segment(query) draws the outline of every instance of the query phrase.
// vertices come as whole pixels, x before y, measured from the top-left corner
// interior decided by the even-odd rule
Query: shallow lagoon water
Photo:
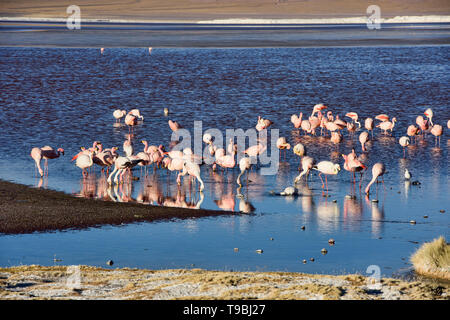
[[[131,224],[118,227],[107,226],[84,230],[0,236],[0,265],[36,264],[51,265],[55,256],[64,264],[86,264],[103,266],[111,258],[115,267],[166,268],[191,267],[225,270],[272,270],[323,273],[365,272],[369,265],[379,265],[383,275],[398,274],[409,268],[409,257],[421,243],[449,233],[449,209],[448,148],[450,144],[446,123],[449,118],[449,46],[434,47],[218,49],[154,49],[150,57],[146,49],[107,49],[102,57],[97,49],[0,48],[1,123],[3,141],[0,145],[0,178],[30,185],[60,190],[79,196],[97,197],[105,194],[104,181],[97,168],[94,183],[83,183],[80,170],[69,161],[81,146],[90,146],[94,140],[100,140],[105,147],[121,146],[129,129],[115,126],[112,110],[139,108],[146,119],[136,128],[135,149],[142,151],[141,139],[168,146],[171,134],[166,120],[177,120],[187,129],[193,130],[194,120],[202,120],[203,129],[253,128],[258,115],[269,118],[290,143],[302,142],[316,160],[332,160],[343,165],[341,153],[348,154],[353,147],[361,154],[357,135],[351,139],[345,131],[343,143],[337,148],[324,137],[305,137],[295,130],[289,120],[292,113],[310,113],[314,104],[322,102],[342,118],[348,110],[358,112],[361,119],[381,113],[396,116],[398,120],[392,137],[382,136],[377,129],[365,160],[368,165],[382,161],[388,167],[384,185],[373,186],[369,199],[352,186],[350,173],[343,170],[337,176],[328,178],[329,197],[322,197],[320,178],[314,173],[307,184],[298,184],[300,196],[293,198],[272,196],[269,191],[278,192],[290,185],[297,174],[299,159],[292,152],[282,153],[278,175],[262,176],[256,167],[249,175],[250,185],[238,190],[235,182],[238,170],[215,174],[208,166],[201,167],[205,186],[202,200],[198,193],[190,191],[187,181],[178,190],[174,174],[169,178],[164,170],[151,173],[145,180],[137,168],[133,174],[141,179],[132,183],[132,190],[125,187],[111,190],[113,197],[139,199],[146,195],[161,205],[177,199],[205,209],[217,209],[219,204],[231,204],[236,212],[250,204],[255,209],[252,213],[208,218]],[[434,137],[429,134],[407,149],[405,158],[397,140],[428,106],[435,112],[434,122],[445,126],[440,146],[436,147]],[[66,156],[49,162],[49,178],[41,181],[34,176],[34,165],[29,155],[32,146],[64,147]],[[420,185],[406,184],[403,177],[405,167],[409,169]],[[364,189],[371,177],[368,171],[362,184]],[[167,118],[162,114],[165,106],[171,111]],[[336,239],[334,247],[328,244],[328,238]],[[321,255],[321,248],[327,248],[329,254]],[[240,191],[244,198],[236,197]]]

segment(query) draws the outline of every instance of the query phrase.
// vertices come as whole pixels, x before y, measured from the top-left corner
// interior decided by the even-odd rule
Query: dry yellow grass
[[[441,236],[433,241],[428,243],[424,243],[413,255],[411,258],[411,261],[417,273],[427,276],[435,277],[450,280],[450,245],[446,242],[445,238]]]

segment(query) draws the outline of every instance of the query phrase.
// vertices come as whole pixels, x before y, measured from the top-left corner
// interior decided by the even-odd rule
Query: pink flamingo
[[[302,176],[306,174],[306,181],[311,170],[315,164],[315,160],[311,157],[307,156],[304,156],[301,161],[302,170],[300,174],[294,179],[294,183],[298,183],[301,180]]]
[[[448,120],[447,125],[448,129],[450,129],[450,120]]]
[[[83,177],[86,177],[88,174],[86,170],[86,169],[91,167],[93,164],[93,156],[94,152],[93,150],[89,150],[87,156],[86,154],[82,154],[76,158],[76,166],[78,166],[81,170],[82,168],[82,173]]]
[[[361,162],[357,159],[356,155],[353,150],[349,155],[346,155],[342,154],[342,158],[343,157],[345,162],[344,164],[344,168],[345,170],[353,173],[353,183],[356,183],[356,178],[355,173],[357,172],[361,172],[361,175],[360,184],[362,180],[363,171],[368,168]]]
[[[436,146],[437,142],[439,138],[439,147],[440,145],[440,136],[442,135],[443,131],[443,127],[440,125],[437,124],[432,127],[430,132],[435,136],[435,144]]]
[[[383,121],[381,122],[389,121],[389,116],[385,114],[380,114],[376,116],[375,119],[378,120]]]
[[[242,157],[240,161],[239,160],[239,165],[240,173],[237,178],[237,185],[238,183],[239,187],[242,187],[242,185],[240,181],[241,176],[247,171],[247,186],[248,184],[248,170],[250,169],[251,165],[251,161],[249,157]]]
[[[434,125],[432,121],[433,116],[433,112],[431,108],[428,108],[424,113],[424,114],[427,118],[431,126],[435,126]]]
[[[370,189],[371,185],[379,178],[377,177],[383,177],[383,176],[385,172],[385,167],[383,163],[377,163],[373,165],[372,170],[372,179],[367,186],[365,190],[365,192],[368,196]],[[384,180],[381,181],[384,183]]]
[[[261,154],[266,150],[266,146],[263,144],[259,143],[255,145],[250,147],[244,151],[244,153],[251,157],[256,157]]]
[[[170,171],[176,171],[178,172],[177,177],[177,184],[180,185],[181,185],[181,181],[180,174],[183,169],[183,167],[185,160],[182,158],[171,158],[165,157],[162,162],[163,163],[163,167],[167,168]]]
[[[277,139],[276,145],[279,150],[284,150],[285,158],[286,156],[286,150],[289,150],[291,147],[292,146],[288,143],[287,142],[285,137],[281,137]]]
[[[361,144],[363,153],[364,152],[368,150],[365,147],[365,143],[367,143],[369,134],[368,133],[367,131],[363,131],[359,136],[359,141]]]
[[[302,117],[302,113],[300,113],[300,116],[298,116],[294,114],[291,117],[291,121],[295,128],[298,129],[301,127]]]
[[[347,129],[349,133],[349,135],[352,137],[353,136],[355,131],[356,131],[356,127],[354,123],[352,122],[348,122],[347,125]]]
[[[128,113],[133,115],[139,119],[139,120],[143,121],[144,119],[144,117],[140,114],[140,110],[138,109],[133,109],[128,112]]]
[[[137,124],[137,117],[134,115],[130,113],[128,113],[125,117],[125,123],[129,128],[129,132],[131,132],[132,134],[134,126],[138,125]]]
[[[335,118],[334,122],[339,128],[339,130],[341,130],[347,127],[347,122],[341,119],[340,119],[339,115],[336,115],[336,120]]]
[[[59,158],[61,154],[64,155],[64,150],[63,148],[59,148],[55,151],[52,147],[48,146],[45,146],[41,148],[35,147],[31,149],[30,155],[33,159],[35,162],[35,168],[37,168],[41,177],[45,175],[48,176],[48,159],[54,159]],[[45,159],[44,166],[44,170],[42,170],[40,163],[42,159]]]
[[[416,119],[416,123],[419,127],[421,131],[421,134],[424,134],[429,128],[429,124],[427,120],[423,120],[425,119],[421,116],[418,116]]]
[[[312,169],[319,171],[319,178],[321,179],[322,183],[322,189],[324,188],[326,183],[327,194],[328,193],[327,176],[330,175],[337,175],[341,169],[339,164],[335,164],[330,161],[322,161],[312,167]],[[321,175],[324,174],[325,176],[325,184],[322,179]]]
[[[199,165],[189,161],[185,161],[183,165],[183,169],[181,173],[179,173],[179,176],[183,176],[187,174],[191,176],[196,178],[200,184],[200,191],[203,191],[204,189],[204,184],[201,178],[200,173],[200,167]]]
[[[399,139],[399,144],[403,147],[404,153],[404,159],[406,156],[406,147],[410,144],[410,140],[409,137],[403,136]]]
[[[417,136],[419,133],[420,129],[414,125],[410,125],[409,127],[408,125],[407,131],[407,135],[412,138]]]
[[[120,119],[126,115],[126,110],[122,110],[118,109],[113,112],[113,116],[116,120],[116,123],[120,123]]]
[[[343,138],[342,134],[338,131],[333,131],[332,133],[331,131],[331,136],[330,140],[335,144],[339,144],[342,140]]]
[[[371,133],[373,139],[374,120],[370,118],[371,117],[365,119],[365,127],[368,131],[372,132]]]
[[[348,117],[352,119],[354,123],[358,124],[359,128],[361,128],[361,125],[359,121],[358,123],[358,114],[355,112],[348,112],[347,114],[346,112],[346,117]]]
[[[321,111],[322,110],[326,109],[328,107],[323,104],[316,104],[313,108],[313,110],[311,116],[311,117],[315,115],[314,114]]]
[[[378,124],[377,127],[384,131],[384,134],[387,134],[387,131],[390,130],[392,134],[392,131],[394,127],[396,120],[395,116],[394,118],[393,116],[392,121],[384,121]]]
[[[318,117],[314,116],[309,117],[310,129],[311,132],[314,136],[315,134],[315,130],[320,126],[321,122],[320,110],[318,113],[319,116]]]
[[[131,140],[131,135],[128,135],[128,136],[127,140],[124,141],[123,146],[123,150],[128,157],[133,155],[134,149],[133,144]]]

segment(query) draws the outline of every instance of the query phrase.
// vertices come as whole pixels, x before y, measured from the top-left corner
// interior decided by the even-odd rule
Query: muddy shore
[[[233,214],[232,212],[196,209],[166,207],[162,207],[133,203],[119,203],[108,201],[80,198],[74,197],[61,192],[45,189],[38,189],[22,185],[0,180],[0,233],[9,234],[17,234],[74,229],[80,229],[105,225],[117,225],[138,222],[148,222],[160,220],[182,219]]]

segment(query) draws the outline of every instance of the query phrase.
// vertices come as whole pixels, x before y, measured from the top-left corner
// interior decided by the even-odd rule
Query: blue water
[[[150,57],[146,49],[107,49],[102,57],[97,49],[0,48],[0,123],[3,129],[0,147],[0,178],[33,186],[61,190],[71,194],[110,200],[98,167],[94,178],[83,183],[80,170],[69,160],[83,146],[91,146],[94,140],[100,140],[105,147],[122,146],[129,128],[114,126],[113,110],[139,108],[145,120],[135,128],[135,149],[142,151],[141,138],[153,144],[169,146],[171,132],[167,124],[168,119],[179,121],[186,129],[193,130],[194,120],[201,120],[203,129],[254,128],[258,115],[271,119],[274,127],[293,144],[301,141],[316,160],[332,160],[343,165],[341,153],[348,154],[353,147],[361,154],[357,133],[352,139],[344,130],[344,141],[336,148],[327,137],[304,137],[290,123],[290,114],[302,112],[309,114],[316,103],[325,103],[330,110],[344,118],[345,112],[356,111],[361,119],[384,112],[398,120],[392,136],[384,136],[376,129],[363,161],[369,166],[382,161],[387,167],[383,185],[373,186],[369,199],[352,185],[350,172],[343,171],[328,179],[329,197],[323,197],[320,178],[314,173],[308,184],[298,184],[300,196],[293,198],[273,196],[270,191],[278,192],[292,184],[300,159],[290,151],[282,155],[277,175],[263,176],[257,167],[249,175],[250,185],[239,191],[235,182],[239,170],[214,173],[207,164],[201,167],[205,188],[202,198],[197,192],[190,193],[187,179],[178,190],[173,174],[168,178],[166,170],[158,170],[145,179],[137,167],[133,175],[141,178],[130,186],[111,190],[112,199],[121,200],[125,194],[135,201],[146,195],[161,205],[176,198],[179,189],[185,205],[198,205],[205,209],[218,209],[217,200],[234,201],[233,209],[238,213],[240,204],[252,204],[254,211],[246,214],[164,222],[130,224],[117,227],[106,226],[78,231],[60,231],[22,235],[0,235],[0,265],[36,264],[53,265],[55,256],[65,264],[84,264],[104,266],[106,260],[113,259],[116,267],[169,268],[190,267],[225,270],[274,270],[319,273],[365,272],[369,265],[379,265],[383,275],[398,274],[410,268],[408,259],[421,243],[443,235],[449,237],[449,206],[448,149],[450,141],[446,124],[449,118],[450,50],[448,46],[423,47],[218,49],[154,49]],[[444,132],[439,145],[429,133],[407,149],[405,159],[398,139],[429,106],[434,112],[433,122],[443,125]],[[66,156],[49,161],[49,178],[41,180],[35,177],[34,165],[29,153],[32,146],[64,147]],[[409,169],[420,185],[405,183],[403,176],[405,167]],[[362,184],[363,189],[372,176],[367,171]],[[327,245],[329,237],[337,240],[334,246]],[[170,111],[168,118],[162,113],[166,106]],[[327,248],[328,255],[320,254],[321,248]]]

